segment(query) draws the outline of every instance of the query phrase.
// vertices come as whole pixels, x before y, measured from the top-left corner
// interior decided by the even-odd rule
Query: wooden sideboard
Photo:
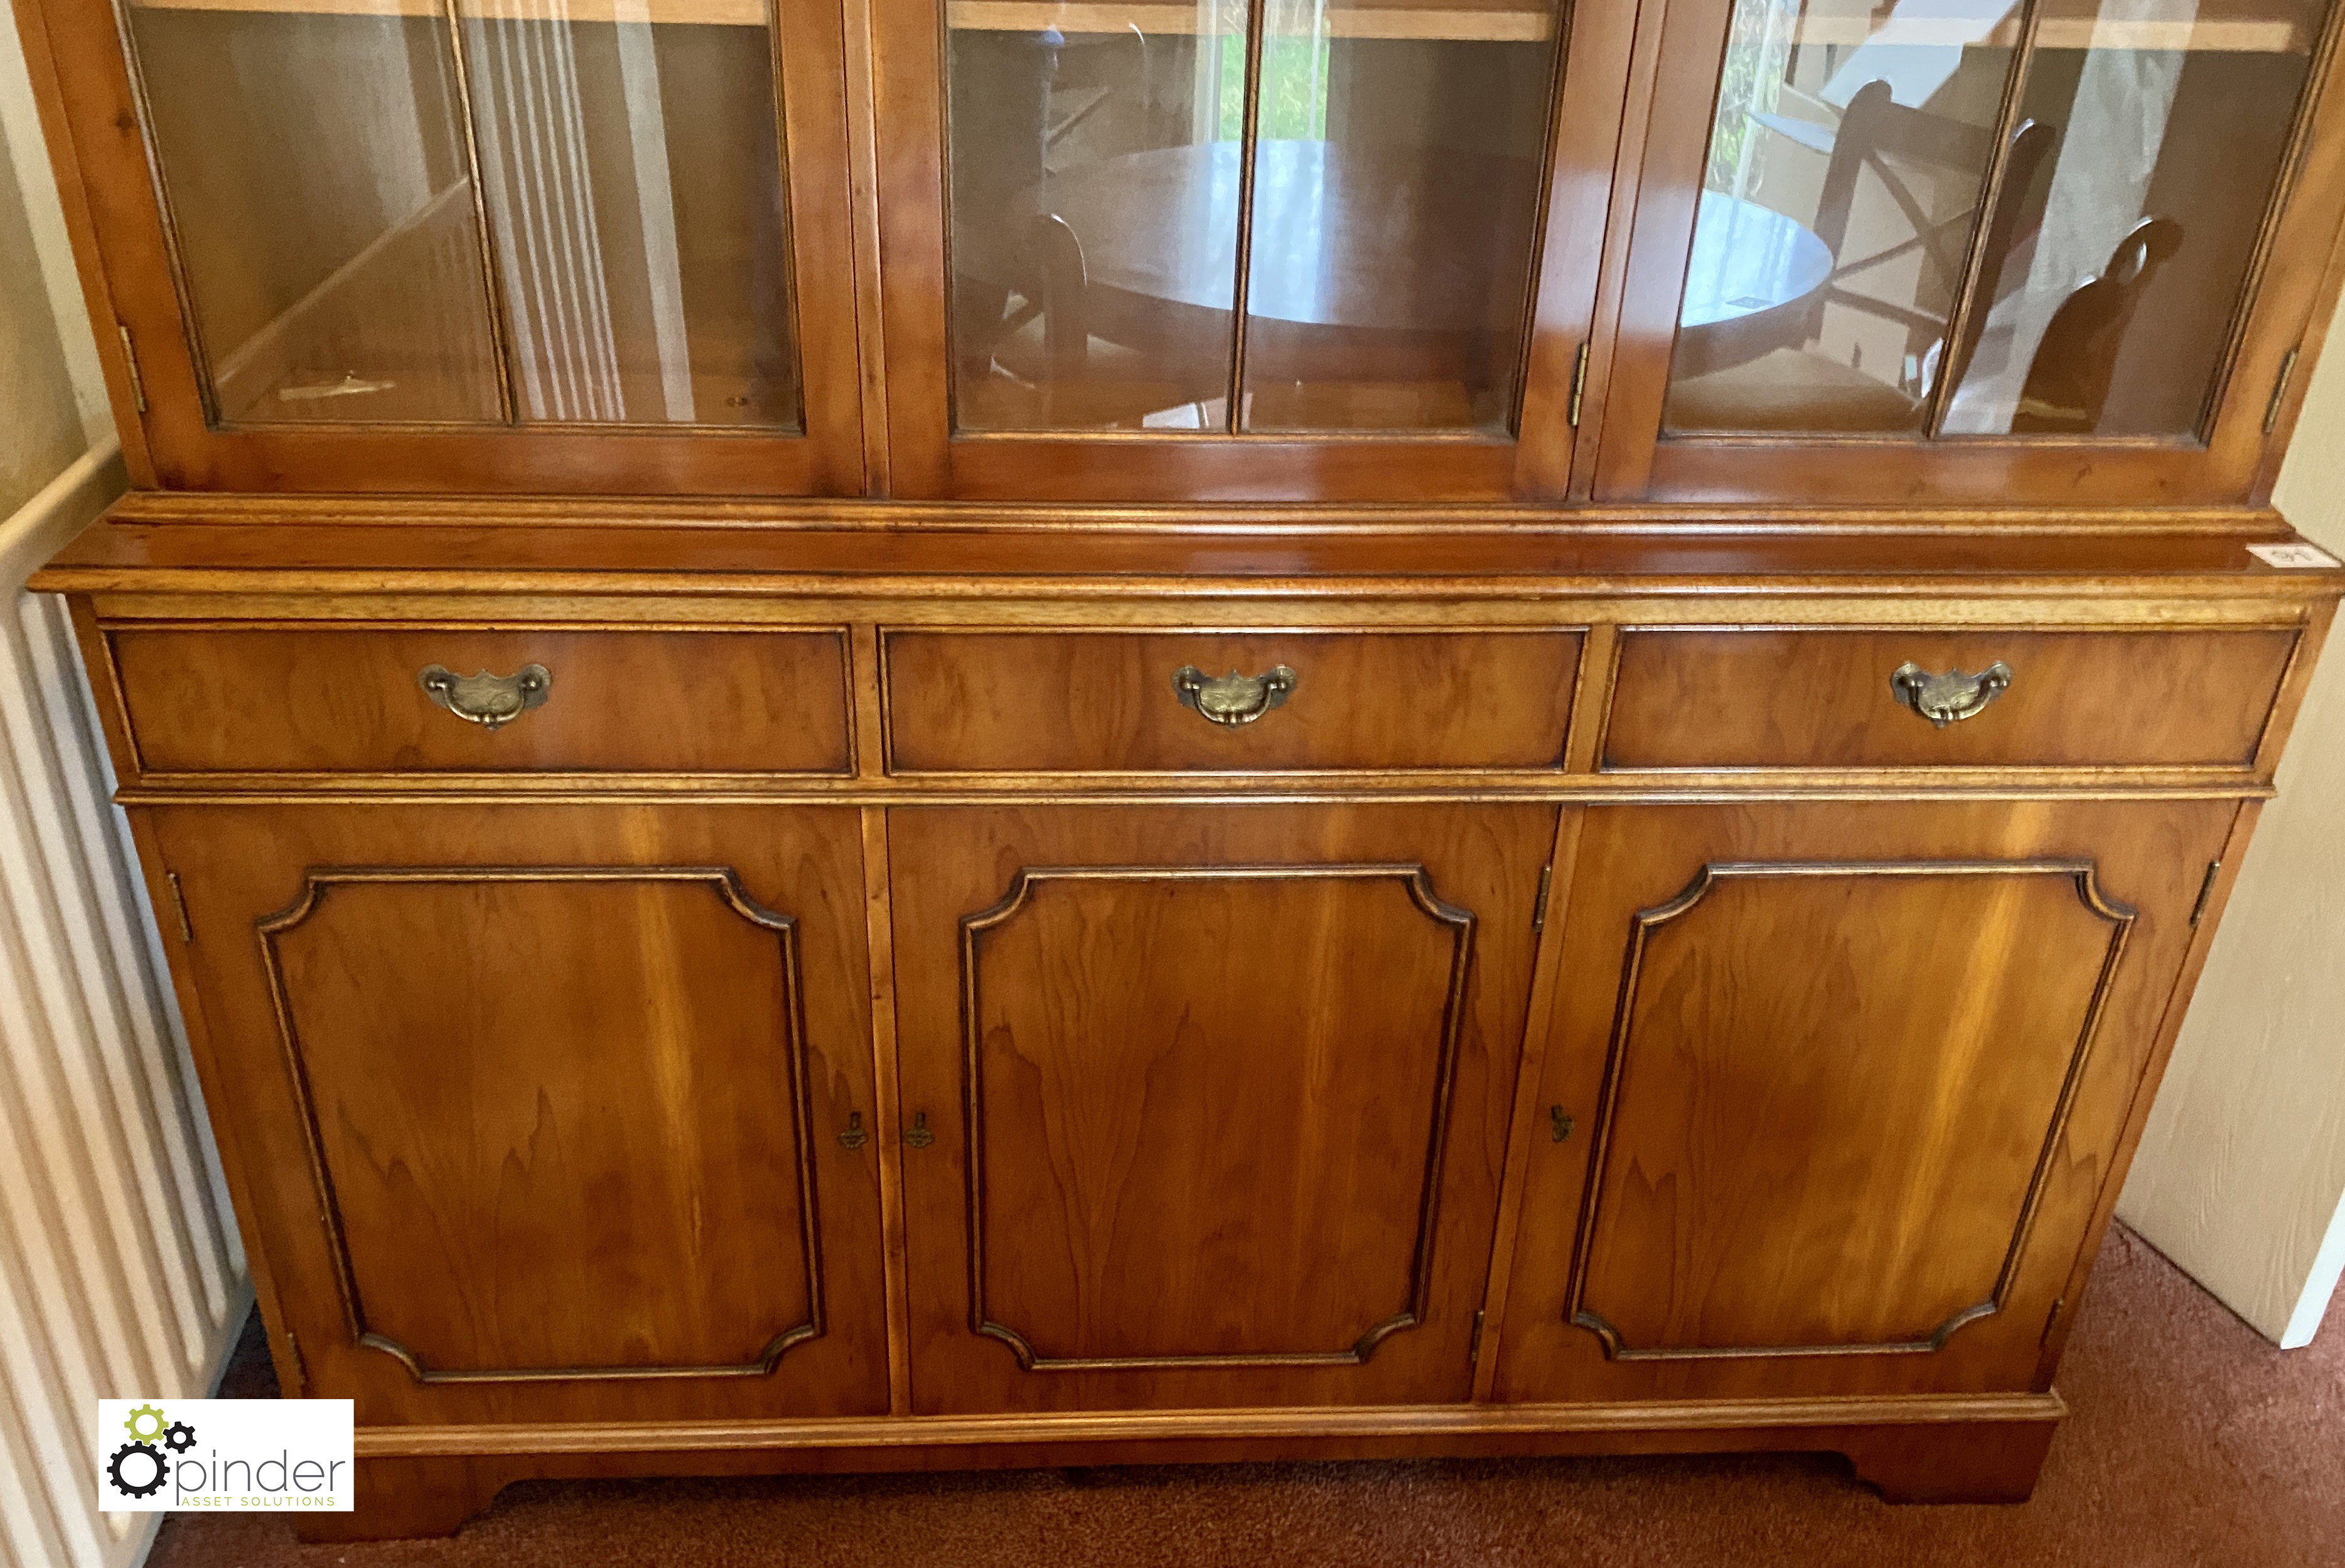
[[[2273,524],[2112,537],[2009,518],[1989,573],[1959,536],[1891,532],[1818,541],[1457,525],[1439,535],[1122,528],[964,515],[955,532],[682,514],[568,527],[408,518],[400,509],[138,497],[78,541],[41,581],[72,596],[289,1391],[358,1400],[365,1533],[448,1530],[515,1477],[1316,1456],[1837,1449],[1892,1497],[2025,1496],[2062,1410],[2051,1374],[2205,946],[2335,602],[2340,574],[2265,569],[2245,548]],[[431,667],[545,672],[542,700],[493,728],[446,712],[417,678]],[[1892,681],[1903,667],[2011,676],[1974,717],[1935,725]],[[1216,708],[1180,672],[1287,673]]]
[[[2046,5],[1862,0],[15,0],[136,489],[35,581],[70,597],[287,1395],[356,1401],[360,1505],[312,1534],[447,1532],[515,1479],[1275,1458],[1836,1451],[1893,1498],[2024,1497],[2064,1410],[2053,1377],[2159,1073],[2345,579],[2269,502],[2340,284],[2345,52],[2332,0]]]

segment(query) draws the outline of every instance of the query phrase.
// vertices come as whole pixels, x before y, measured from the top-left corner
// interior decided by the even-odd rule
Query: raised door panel
[[[1538,1400],[2028,1387],[2048,1317],[2094,1218],[2130,1096],[2187,942],[2192,900],[2235,810],[2228,803],[2022,809],[1955,806],[1643,809],[1592,812],[1583,832],[1542,1085],[1548,1135],[1534,1143],[1498,1380],[1506,1398]]]
[[[683,812],[550,828],[560,812],[369,814],[293,810],[168,813],[158,822],[165,857],[187,900],[215,1107],[236,1125],[239,1164],[277,1288],[279,1320],[297,1333],[312,1392],[356,1397],[362,1422],[876,1412],[887,1409],[876,1178],[866,1140],[835,1135],[873,1111],[857,926],[858,830],[852,813],[728,813],[725,827]],[[538,864],[498,864],[482,855],[482,829],[507,830]]]
[[[1441,810],[898,812],[892,815],[905,1113],[917,1127],[906,1154],[916,1407],[922,1411],[1462,1400],[1494,1210],[1497,1164],[1528,982],[1530,911],[1555,813],[1534,806],[1471,816]]]

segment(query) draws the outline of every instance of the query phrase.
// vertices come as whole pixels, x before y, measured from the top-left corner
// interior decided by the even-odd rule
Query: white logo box
[[[102,1512],[350,1512],[354,1506],[353,1405],[350,1400],[104,1400],[97,1403],[97,1488]]]

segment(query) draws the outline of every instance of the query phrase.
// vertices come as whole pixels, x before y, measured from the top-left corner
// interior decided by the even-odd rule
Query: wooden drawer
[[[1730,630],[1631,630],[1621,634],[1613,697],[1599,753],[1603,769],[1884,768],[1945,766],[2249,768],[2299,635],[2292,627],[2234,631],[2134,632]],[[1891,677],[1907,664],[1933,675],[1983,672],[2000,662],[2011,671],[2009,683],[1974,715],[1937,726],[1902,701]]]
[[[1092,772],[1556,769],[1559,766],[1582,639],[1578,632],[1403,633],[1305,632],[985,633],[898,631],[885,636],[891,770],[903,773],[942,771]],[[1216,723],[1183,700],[1174,678],[1185,667],[1210,677],[1265,675],[1283,666],[1294,673],[1286,698],[1250,723]]]
[[[851,770],[845,635],[838,631],[670,631],[293,627],[246,628],[115,626],[104,633],[135,756],[142,772],[673,771],[844,773]],[[421,687],[420,672],[436,664],[462,677],[483,671],[509,677],[534,663],[551,673],[544,701],[493,730],[443,708]]]

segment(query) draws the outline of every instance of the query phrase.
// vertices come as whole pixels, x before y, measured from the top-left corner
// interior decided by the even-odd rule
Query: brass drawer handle
[[[1954,670],[1936,676],[1910,662],[1901,666],[1889,678],[1893,693],[1910,709],[1939,728],[1975,717],[2001,696],[2013,681],[2013,671],[2007,664],[1998,661],[1974,675]]]
[[[1183,666],[1173,674],[1172,684],[1180,701],[1213,723],[1225,727],[1250,724],[1285,702],[1299,680],[1294,669],[1281,664],[1264,675],[1247,677],[1233,670],[1220,678],[1209,678],[1195,666]]]
[[[483,670],[471,677],[459,677],[436,663],[419,671],[418,684],[434,702],[457,717],[493,731],[548,700],[552,674],[543,665],[529,664],[511,676],[493,676]]]

